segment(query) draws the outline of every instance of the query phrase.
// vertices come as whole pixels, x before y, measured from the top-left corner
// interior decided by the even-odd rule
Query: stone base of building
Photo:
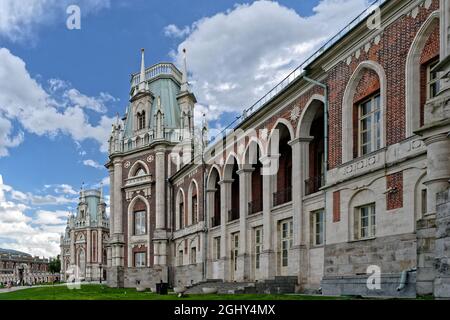
[[[382,274],[379,289],[370,289],[367,284],[368,276],[366,275],[340,276],[332,276],[324,277],[321,282],[322,288],[322,294],[328,296],[346,296],[381,297],[416,298],[416,273],[411,271],[408,275],[406,285],[402,290],[398,290],[401,276],[401,273],[386,274]]]
[[[148,288],[152,290],[152,291],[156,291],[156,284],[162,282],[167,283],[169,279],[168,278],[169,271],[167,266],[156,266],[158,267],[146,268],[126,268],[123,273],[123,286],[127,288],[134,288],[138,287]]]
[[[193,264],[175,267],[171,269],[170,280],[170,284],[175,287],[178,286],[190,286],[198,283],[204,280],[203,273],[203,263]]]
[[[122,267],[109,267],[107,273],[107,284],[109,287],[118,288],[123,288],[124,286],[124,268]]]

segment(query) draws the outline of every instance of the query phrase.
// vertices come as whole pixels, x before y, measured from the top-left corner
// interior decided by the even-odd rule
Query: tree
[[[55,259],[51,259],[51,260],[49,264],[49,272],[53,274],[60,273],[61,268],[61,264],[60,257],[59,254]]]

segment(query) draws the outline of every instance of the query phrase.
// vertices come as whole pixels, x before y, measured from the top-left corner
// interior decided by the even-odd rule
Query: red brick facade
[[[396,209],[403,207],[403,172],[397,172],[386,177],[386,189],[387,187],[386,204],[387,210],[391,210]]]
[[[340,220],[340,198],[340,191],[336,191],[334,192],[333,193],[333,222],[339,222]]]

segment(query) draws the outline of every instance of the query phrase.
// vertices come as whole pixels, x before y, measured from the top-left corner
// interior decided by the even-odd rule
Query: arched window
[[[181,229],[184,228],[185,224],[185,213],[184,198],[184,194],[182,190],[183,189],[180,189],[177,196],[176,207],[176,219],[177,229]]]
[[[356,69],[352,75],[347,85],[344,95],[343,104],[342,127],[342,157],[344,163],[362,155],[363,156],[386,146],[385,133],[386,84],[386,77],[384,69],[377,63],[373,61],[363,61]]]
[[[439,89],[439,82],[433,69],[439,58],[439,44],[440,40],[439,35],[439,12],[437,11],[430,15],[428,19],[423,24],[412,43],[406,62],[406,90],[405,94],[406,102],[406,137],[412,136],[415,130],[419,129],[425,122],[424,110],[424,106],[427,100],[433,98]]]
[[[146,120],[146,115],[144,110],[141,110],[143,111],[137,113],[137,122],[138,130],[141,130],[145,128]]]
[[[213,167],[208,177],[207,202],[208,216],[211,222],[211,227],[215,227],[221,225],[221,207],[220,186],[219,182],[220,180],[220,176],[219,172],[217,168]]]
[[[239,174],[237,173],[239,169],[238,164],[236,159],[233,155],[232,157],[230,157],[228,162],[225,166],[225,169],[224,173],[225,179],[232,179],[231,186],[231,202],[229,202],[227,206],[228,208],[228,221],[233,221],[239,219],[240,215],[240,189]]]
[[[260,160],[261,156],[261,151],[260,147],[255,141],[250,142],[246,155],[246,159],[245,164],[253,169],[253,171],[251,174],[251,198],[248,206],[248,210],[249,214],[252,214],[260,212],[263,210],[263,204],[262,200],[263,188],[262,164]]]
[[[192,182],[189,188],[189,194],[188,192],[189,198],[189,203],[190,223],[195,225],[198,221],[198,213],[199,215],[198,208],[198,190],[196,182],[192,181]]]
[[[146,173],[144,169],[143,168],[139,168],[136,172],[135,176],[137,177],[146,175]]]
[[[303,171],[306,172],[305,179],[305,196],[319,191],[323,184],[326,164],[324,162],[324,96],[316,95],[309,102],[304,109],[297,128],[299,137],[309,142],[308,153],[304,158]]]
[[[273,205],[276,206],[292,201],[292,149],[288,142],[291,140],[291,132],[285,124],[279,123],[275,128],[272,134],[270,143],[276,145],[278,141],[278,152],[279,156],[278,171],[275,177],[275,191],[273,194]]]

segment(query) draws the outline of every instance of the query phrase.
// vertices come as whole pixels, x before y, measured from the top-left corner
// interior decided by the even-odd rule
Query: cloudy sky
[[[139,48],[146,47],[146,61],[148,65],[163,61],[172,61],[179,65],[183,48],[187,49],[191,85],[199,102],[196,108],[197,119],[206,111],[211,128],[220,128],[232,120],[245,108],[250,106],[336,32],[368,6],[368,0],[284,0],[276,1],[202,0],[191,1],[183,0],[0,0],[0,247],[20,250],[46,257],[59,254],[59,234],[64,230],[68,212],[75,209],[80,186],[97,187],[102,183],[108,193],[108,171],[102,166],[107,162],[106,144],[112,123],[117,113],[123,114],[128,103],[129,75],[139,69]],[[81,8],[81,30],[69,30],[66,25],[67,7],[75,3]]]

